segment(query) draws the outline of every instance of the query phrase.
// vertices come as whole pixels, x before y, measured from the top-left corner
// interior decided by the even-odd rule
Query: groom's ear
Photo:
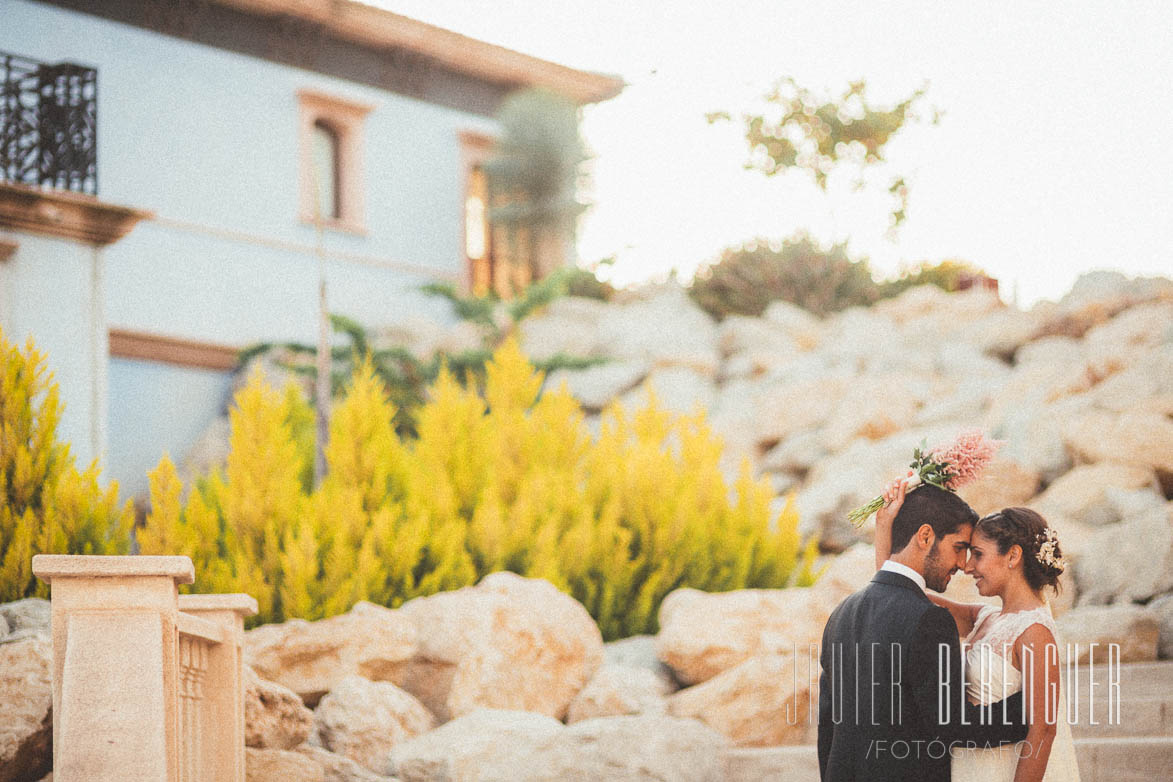
[[[935,533],[931,525],[926,523],[921,525],[918,529],[914,537],[923,548],[930,548],[935,541]]]

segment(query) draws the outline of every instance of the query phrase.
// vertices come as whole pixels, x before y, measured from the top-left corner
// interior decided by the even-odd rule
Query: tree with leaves
[[[890,140],[910,123],[924,119],[927,84],[891,107],[877,107],[868,99],[865,80],[853,82],[837,97],[826,97],[802,86],[790,77],[779,80],[764,97],[765,107],[761,113],[746,113],[741,116],[750,153],[746,167],[770,176],[798,171],[808,175],[816,186],[825,193],[831,174],[844,167],[856,171],[858,188],[864,187],[864,172],[886,162],[885,153]],[[894,174],[886,185],[893,202],[888,220],[893,231],[907,218],[908,188],[904,175]],[[733,121],[730,112],[721,111],[707,114],[708,122]],[[928,119],[933,125],[939,121],[939,113],[934,108]]]
[[[503,232],[506,255],[528,269],[524,279],[539,280],[567,262],[567,248],[573,246],[577,218],[587,206],[578,200],[577,190],[583,176],[582,165],[589,157],[579,132],[577,105],[565,97],[547,90],[533,88],[516,91],[504,100],[497,117],[502,129],[494,155],[485,164],[490,196],[489,220]]]
[[[441,371],[447,370],[460,385],[481,387],[485,379],[485,365],[496,348],[514,332],[518,323],[555,299],[570,294],[575,286],[584,286],[583,279],[588,277],[596,286],[602,285],[590,271],[576,267],[563,267],[527,287],[508,302],[502,302],[491,292],[485,295],[463,295],[450,283],[429,283],[421,287],[424,293],[448,299],[457,317],[481,326],[484,341],[480,347],[458,352],[437,351],[429,357],[421,358],[402,345],[375,346],[365,326],[350,318],[335,313],[329,316],[333,331],[344,336],[348,343],[332,346],[328,357],[330,397],[337,398],[345,384],[363,361],[370,360],[374,371],[384,385],[396,411],[395,426],[399,436],[415,436],[415,412],[425,400],[427,387],[436,381]],[[313,379],[316,387],[320,365],[318,347],[292,342],[277,343],[267,342],[249,346],[239,355],[242,366],[255,357],[273,352],[282,368]],[[534,362],[534,367],[546,373],[560,369],[583,369],[606,362],[605,357],[573,356],[560,353]]]

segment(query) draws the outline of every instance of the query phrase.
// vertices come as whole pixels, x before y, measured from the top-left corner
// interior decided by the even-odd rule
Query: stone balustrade
[[[100,556],[36,555],[32,561],[35,575],[52,586],[54,782],[244,782],[244,725],[241,649],[244,617],[256,613],[256,601],[248,595],[178,595],[178,585],[192,583],[195,574],[190,558],[175,556]]]

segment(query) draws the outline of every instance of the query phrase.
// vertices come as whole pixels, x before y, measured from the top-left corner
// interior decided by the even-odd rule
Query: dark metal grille
[[[0,181],[97,194],[96,136],[97,70],[70,63],[48,64],[0,51]]]

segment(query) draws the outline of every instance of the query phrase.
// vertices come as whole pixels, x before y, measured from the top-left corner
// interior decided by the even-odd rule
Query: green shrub
[[[925,262],[903,270],[897,278],[881,284],[881,293],[883,298],[893,297],[912,287],[929,284],[937,286],[948,292],[954,292],[960,289],[960,282],[963,277],[985,276],[985,272],[968,262],[952,259],[948,259],[935,263]]]
[[[576,267],[572,271],[568,284],[567,291],[568,295],[595,299],[603,301],[610,301],[614,294],[614,288],[607,282],[600,280],[596,274],[590,270]]]
[[[686,586],[710,591],[811,584],[815,542],[801,543],[794,507],[772,513],[772,488],[747,472],[730,488],[718,467],[722,447],[701,416],[682,418],[660,410],[655,401],[629,416],[616,404],[605,414],[600,435],[592,439],[579,406],[563,389],[541,394],[542,379],[509,339],[486,365],[483,391],[461,386],[442,369],[416,416],[418,438],[400,438],[391,423],[396,413],[371,362],[361,364],[331,416],[325,480],[313,491],[299,478],[314,446],[297,438],[294,422],[305,416],[306,404],[297,392],[278,393],[256,376],[237,396],[232,413],[231,449],[226,471],[201,479],[182,504],[182,487],[171,463],[165,459],[151,476],[151,514],[140,538],[144,553],[186,553],[196,562],[196,591],[243,591],[255,596],[262,610],[257,621],[323,617],[348,610],[359,599],[395,607],[410,598],[473,584],[488,573],[503,569],[547,579],[584,604],[608,639],[656,631],[658,606],[669,591]]]
[[[704,309],[719,319],[731,314],[760,316],[772,300],[783,300],[793,303],[817,315],[823,315],[858,305],[868,306],[880,298],[880,290],[873,279],[866,260],[853,261],[848,257],[844,244],[825,249],[806,235],[785,240],[779,247],[762,240],[725,251],[718,262],[698,272],[690,287],[691,296]]]
[[[30,338],[23,350],[8,342],[0,329],[0,603],[34,595],[47,596],[47,586],[35,579],[30,568],[33,555],[41,553],[72,554],[126,554],[129,548],[129,535],[134,516],[130,503],[118,505],[116,482],[104,490],[98,485],[99,469],[96,462],[79,472],[67,443],[58,442],[56,432],[62,409],[56,384],[47,369],[45,356],[36,350]]]

